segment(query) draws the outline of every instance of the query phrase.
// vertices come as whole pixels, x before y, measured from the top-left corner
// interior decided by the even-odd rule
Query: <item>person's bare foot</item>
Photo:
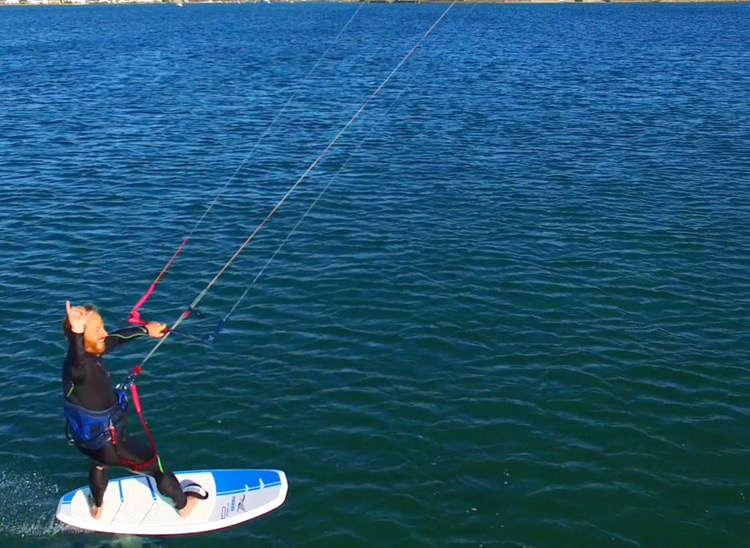
[[[100,506],[96,506],[92,504],[90,507],[90,512],[93,519],[98,520],[101,518],[102,514],[102,507]]]
[[[187,518],[200,501],[200,499],[192,496],[186,496],[186,505],[182,509],[178,510],[178,514],[183,518]]]

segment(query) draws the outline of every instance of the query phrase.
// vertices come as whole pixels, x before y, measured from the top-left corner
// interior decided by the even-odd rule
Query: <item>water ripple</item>
[[[226,272],[181,329],[193,338],[174,336],[145,364],[139,392],[163,460],[172,469],[207,467],[279,467],[290,475],[290,498],[281,509],[251,525],[180,543],[199,546],[238,541],[281,546],[581,546],[742,545],[747,537],[746,500],[750,379],[746,368],[749,225],[748,20],[738,5],[457,5]],[[64,300],[98,303],[108,326],[117,326],[223,186],[230,183],[142,310],[146,317],[171,323],[205,286],[445,7],[367,4],[318,69],[310,71],[356,7],[348,4],[135,6],[2,10],[0,74],[0,225],[4,376],[2,401],[3,513],[0,534],[6,544],[77,545],[80,540],[51,522],[58,495],[85,482],[86,462],[62,437],[59,374],[65,347],[60,328]],[[134,342],[108,358],[116,380],[149,351],[150,342]],[[196,341],[211,332],[247,289],[247,294],[210,347]],[[41,518],[15,514],[15,498]],[[318,203],[285,241],[316,198]],[[274,130],[257,142],[274,118]]]

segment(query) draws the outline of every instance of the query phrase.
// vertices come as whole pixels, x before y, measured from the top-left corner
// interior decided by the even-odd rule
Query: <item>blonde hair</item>
[[[66,338],[68,337],[71,328],[69,320],[67,314],[63,319],[62,326],[63,332]],[[91,312],[98,312],[97,308],[92,304],[86,304],[82,306],[86,311]]]

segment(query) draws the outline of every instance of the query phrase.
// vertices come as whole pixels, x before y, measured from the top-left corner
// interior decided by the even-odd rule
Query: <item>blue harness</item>
[[[116,431],[123,426],[125,418],[125,410],[127,406],[124,391],[117,392],[118,402],[108,409],[100,411],[94,411],[72,403],[66,400],[64,404],[64,410],[67,420],[66,433],[69,439],[79,448],[90,450],[99,450],[112,440],[112,431]]]

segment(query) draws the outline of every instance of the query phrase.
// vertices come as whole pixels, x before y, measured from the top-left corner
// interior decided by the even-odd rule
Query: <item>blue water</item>
[[[173,469],[249,467],[284,469],[291,487],[283,507],[244,526],[184,539],[125,538],[71,532],[53,519],[58,497],[86,482],[87,462],[64,441],[59,376],[65,345],[60,328],[64,301],[97,303],[110,329],[119,326],[188,232],[193,235],[141,312],[150,319],[173,323],[444,11],[446,5],[279,4],[22,7],[0,9],[0,318],[3,334],[0,357],[0,536],[3,546],[445,546],[745,546],[750,538],[750,376],[747,368],[750,333],[750,11],[747,4],[455,5],[199,303],[206,319],[190,318],[180,327],[187,335],[205,336],[250,287],[212,348],[175,334],[146,363],[139,384],[144,410],[163,460]],[[116,380],[154,346],[138,340],[108,358]]]

